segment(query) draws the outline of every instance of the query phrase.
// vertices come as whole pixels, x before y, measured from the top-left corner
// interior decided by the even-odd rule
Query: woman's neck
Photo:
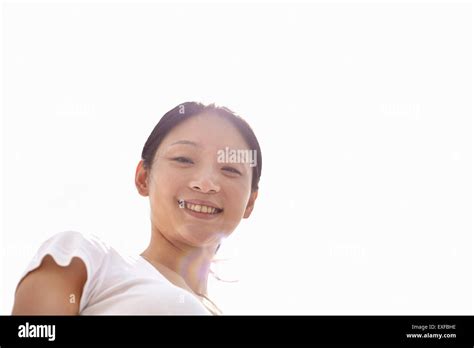
[[[207,284],[211,261],[214,253],[210,251],[216,248],[205,249],[207,248],[195,248],[179,245],[168,240],[158,229],[152,230],[152,236],[149,245],[141,255],[157,268],[168,274],[164,274],[167,278],[171,277],[176,279],[168,279],[179,286],[186,287],[198,295],[207,295]]]

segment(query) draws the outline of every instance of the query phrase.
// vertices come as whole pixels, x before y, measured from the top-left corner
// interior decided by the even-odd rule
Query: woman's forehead
[[[248,145],[238,129],[232,123],[217,115],[210,113],[204,113],[190,118],[177,126],[170,131],[163,141],[163,148],[169,148],[187,145],[203,149],[210,148],[214,148],[218,149],[228,147],[240,149],[247,149]]]

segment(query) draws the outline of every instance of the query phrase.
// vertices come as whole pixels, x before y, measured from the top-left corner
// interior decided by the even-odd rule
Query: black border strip
[[[216,316],[0,316],[0,348],[32,344],[36,346],[66,344],[124,344],[128,345],[159,344],[160,346],[168,344],[217,344],[222,345],[231,344],[283,344],[287,345],[304,344],[368,344],[419,345],[430,346],[437,345],[474,347],[474,316]],[[27,327],[32,334],[36,328],[31,325],[55,325],[55,341],[48,341],[48,337],[19,337],[20,325],[24,333]],[[407,337],[408,334],[421,335],[418,337]]]

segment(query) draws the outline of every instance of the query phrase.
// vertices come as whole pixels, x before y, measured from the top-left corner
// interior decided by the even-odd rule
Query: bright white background
[[[220,269],[223,275],[240,278],[240,282],[228,284],[211,283],[211,292],[227,314],[473,314],[472,214],[472,4],[282,3],[201,4],[177,3],[30,3],[3,3],[3,133],[3,218],[0,245],[0,314],[10,314],[16,281],[41,243],[57,231],[72,230],[95,234],[122,251],[139,254],[147,245],[150,232],[148,201],[134,190],[134,173],[144,142],[161,115],[181,102],[191,100],[214,101],[240,112],[254,128],[264,152],[260,195],[252,218],[243,221],[219,254],[233,259]]]

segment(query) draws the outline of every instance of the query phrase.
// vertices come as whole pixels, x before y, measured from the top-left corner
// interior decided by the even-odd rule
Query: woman
[[[151,237],[149,245],[140,256],[131,257],[122,255],[99,239],[76,232],[63,232],[55,235],[43,244],[25,271],[17,287],[12,315],[116,314],[130,315],[139,314],[221,314],[220,309],[207,297],[207,282],[212,260],[222,240],[231,234],[242,219],[251,215],[258,193],[258,187],[262,166],[261,150],[255,134],[246,122],[227,108],[193,102],[188,102],[177,106],[163,116],[150,135],[142,151],[142,158],[136,169],[135,183],[139,194],[149,198],[151,214]]]

